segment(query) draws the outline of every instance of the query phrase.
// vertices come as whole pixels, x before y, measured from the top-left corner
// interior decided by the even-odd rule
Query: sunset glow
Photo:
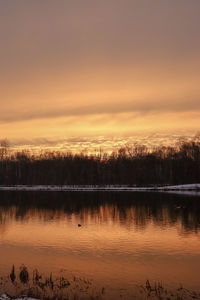
[[[200,4],[198,0],[191,2],[187,0],[163,1],[158,0],[146,1],[142,0],[138,1],[129,0],[93,1],[89,0],[81,1],[46,0],[40,1],[31,0],[5,1],[1,0],[0,5],[0,37],[1,41],[0,58],[1,65],[0,74],[0,128],[1,138],[8,138],[13,147],[44,148],[71,150],[96,148],[100,147],[110,149],[128,142],[140,141],[147,144],[174,142],[178,137],[195,135],[199,130],[200,106],[200,38],[200,24],[199,20]]]

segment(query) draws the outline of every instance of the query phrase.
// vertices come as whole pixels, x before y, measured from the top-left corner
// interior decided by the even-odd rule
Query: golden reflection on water
[[[54,194],[54,196],[24,193],[20,196],[5,194],[1,197],[0,208],[0,257],[4,257],[0,264],[0,268],[3,273],[9,272],[13,263],[17,266],[24,264],[32,269],[37,268],[46,273],[51,272],[55,274],[63,269],[71,273],[92,278],[99,284],[114,287],[124,287],[129,288],[135,283],[143,283],[146,279],[161,280],[170,285],[180,283],[196,288],[200,282],[198,278],[200,263],[200,220],[198,215],[199,199],[194,198],[184,199],[170,195],[164,195],[138,194],[134,195],[122,194],[105,196],[103,193],[83,196],[74,194],[70,196]],[[78,227],[79,222],[82,226]]]

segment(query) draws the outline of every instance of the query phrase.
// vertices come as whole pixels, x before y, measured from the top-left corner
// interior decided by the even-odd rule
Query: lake
[[[200,197],[187,195],[180,195],[163,193],[97,192],[0,192],[0,276],[5,277],[10,274],[13,264],[17,273],[21,265],[26,266],[31,273],[35,268],[42,274],[56,276],[62,274],[67,278],[76,278],[90,282],[93,287],[111,295],[130,294],[136,285],[144,285],[147,279],[151,282],[162,282],[168,288],[174,288],[181,285],[192,290],[199,289],[200,283],[199,271],[200,267]]]

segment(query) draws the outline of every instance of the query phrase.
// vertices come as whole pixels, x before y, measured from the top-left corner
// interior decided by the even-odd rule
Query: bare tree
[[[0,160],[5,160],[3,159],[7,158],[9,151],[10,144],[8,140],[7,139],[4,139],[0,140]]]

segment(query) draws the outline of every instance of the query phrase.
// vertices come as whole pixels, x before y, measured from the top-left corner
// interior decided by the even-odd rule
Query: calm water
[[[199,290],[200,282],[199,272],[200,268],[200,198],[187,196],[153,193],[65,193],[43,192],[0,192],[0,277],[9,273],[13,264],[18,267],[22,264],[26,265],[30,270],[36,268],[46,275],[50,272],[57,274],[62,271],[82,277],[92,279],[96,285],[115,290],[120,289],[131,289],[134,284],[142,284],[148,279],[152,281],[162,281],[168,286],[177,286],[180,282],[186,287]]]

